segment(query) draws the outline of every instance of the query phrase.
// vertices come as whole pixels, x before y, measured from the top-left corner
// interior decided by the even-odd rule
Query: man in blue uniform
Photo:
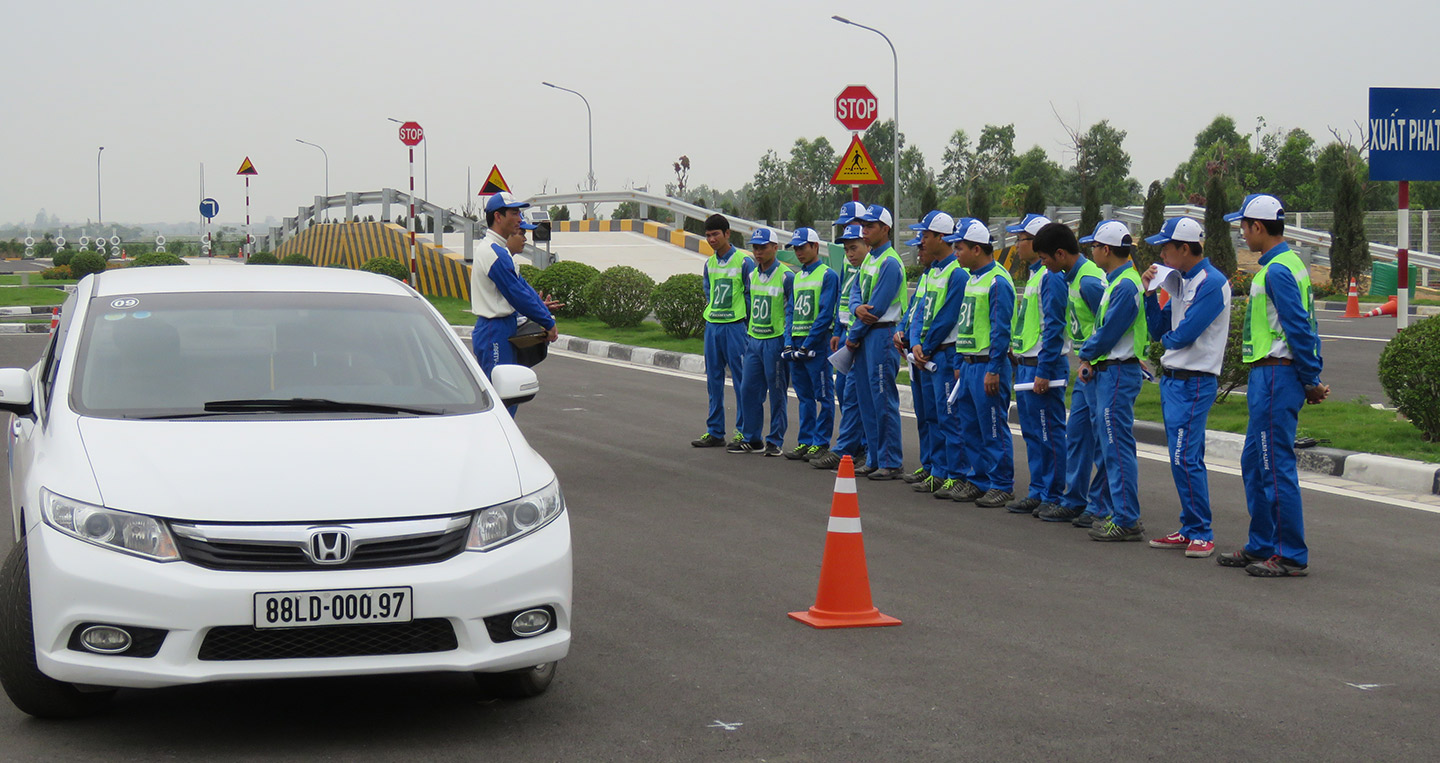
[[[1281,201],[1273,195],[1256,194],[1246,197],[1239,211],[1225,216],[1226,221],[1239,220],[1248,249],[1262,253],[1259,270],[1252,282],[1245,321],[1243,359],[1251,368],[1247,386],[1248,426],[1241,461],[1243,481],[1251,519],[1248,542],[1242,549],[1216,557],[1221,566],[1241,567],[1256,577],[1298,577],[1308,574],[1308,556],[1294,447],[1300,405],[1323,403],[1331,390],[1319,380],[1323,365],[1308,269],[1284,241],[1284,210]]]
[[[945,232],[943,223],[938,229],[931,227],[921,233],[921,245],[931,263],[923,289],[917,291],[908,351],[912,361],[912,373],[923,381],[919,401],[927,410],[932,421],[930,429],[932,493],[934,498],[953,500],[955,491],[976,489],[966,479],[970,464],[965,453],[965,433],[961,431],[960,401],[951,402],[951,397],[958,383],[959,370],[955,348],[959,332],[959,321],[970,273],[960,265],[950,242],[945,239],[954,232]],[[926,486],[917,484],[916,489],[923,492]],[[959,223],[968,226],[968,217]]]
[[[780,456],[788,423],[787,394],[790,385],[788,362],[781,354],[791,343],[790,334],[792,315],[793,273],[776,259],[779,243],[776,233],[767,227],[755,230],[750,241],[757,266],[747,275],[747,292],[749,296],[747,341],[743,364],[740,400],[743,412],[741,438],[727,445],[727,451],[735,453],[759,452],[766,456]],[[770,426],[765,439],[761,439],[767,396],[769,401]]]
[[[1105,489],[1111,514],[1108,520],[1089,529],[1092,540],[1109,542],[1144,540],[1138,500],[1138,464],[1133,430],[1134,406],[1143,378],[1140,356],[1150,341],[1143,306],[1143,287],[1129,257],[1134,242],[1125,223],[1113,220],[1099,223],[1092,235],[1080,238],[1079,244],[1092,243],[1092,258],[1106,273],[1107,285],[1097,312],[1095,332],[1075,353],[1081,362],[1079,377],[1095,385],[1093,422],[1100,451],[1099,472],[1106,477]]]
[[[813,228],[803,227],[796,230],[789,244],[802,267],[793,279],[793,315],[790,336],[793,345],[785,353],[792,363],[792,380],[799,404],[798,445],[783,455],[789,460],[807,460],[827,453],[833,426],[835,405],[828,356],[840,286],[839,276],[821,260],[819,235]]]
[[[867,454],[866,442],[859,409],[858,395],[853,379],[854,370],[844,373],[836,371],[834,385],[836,400],[840,415],[840,422],[833,449],[828,453],[814,457],[809,461],[814,468],[833,470],[837,469],[844,455],[850,455],[855,466],[861,466]],[[846,226],[837,238],[844,250],[846,263],[841,278],[841,288],[830,346],[830,353],[838,351],[854,319],[849,303],[851,289],[858,276],[860,267],[869,253],[869,247],[864,243],[861,225],[850,222],[844,209],[838,223]],[[853,201],[862,213],[865,207]]]
[[[1016,254],[1029,268],[1029,276],[1014,319],[1011,346],[1017,365],[1016,384],[1033,384],[1032,390],[1016,392],[1018,414],[1025,445],[1030,478],[1026,496],[1007,503],[1007,511],[1018,514],[1034,514],[1056,507],[1065,486],[1065,402],[1063,386],[1050,387],[1050,380],[1065,380],[1068,376],[1068,365],[1064,359],[1067,295],[1066,275],[1045,269],[1033,247],[1034,236],[1051,221],[1043,215],[1029,214],[1018,224],[1007,228],[1007,232],[1017,234]]]
[[[1163,370],[1160,385],[1162,412],[1167,435],[1172,475],[1180,501],[1180,530],[1164,537],[1149,540],[1152,548],[1183,549],[1188,558],[1208,558],[1214,550],[1207,472],[1204,455],[1208,414],[1214,403],[1230,325],[1231,289],[1223,274],[1203,256],[1203,226],[1194,219],[1182,217],[1167,220],[1158,233],[1145,239],[1147,243],[1159,246],[1164,265],[1175,270],[1166,283],[1159,282],[1157,265],[1152,265],[1141,278],[1147,292],[1145,304],[1151,340],[1161,342],[1165,349],[1161,362]],[[1170,297],[1163,308],[1158,301],[1158,288],[1165,288]]]
[[[970,484],[951,489],[952,500],[973,503],[984,508],[1002,507],[1013,499],[1013,447],[1007,419],[1013,378],[1009,355],[1012,319],[1015,305],[1015,292],[1010,273],[994,260],[992,239],[988,227],[978,219],[966,218],[946,241],[956,244],[959,264],[970,272],[960,309],[955,346],[960,373],[957,406],[960,431],[966,442],[969,468],[966,478]]]
[[[916,420],[919,447],[920,467],[903,476],[903,480],[914,485],[917,492],[933,492],[944,479],[936,476],[937,406],[928,396],[931,388],[927,375],[934,371],[915,361],[910,349],[918,343],[924,321],[923,304],[929,278],[938,257],[951,254],[951,245],[943,241],[943,237],[954,233],[954,219],[945,212],[935,210],[927,213],[918,223],[909,226],[917,234],[905,245],[918,248],[917,259],[921,269],[914,296],[897,329],[894,341],[897,350],[906,358],[912,394],[912,406]]]
[[[904,267],[890,242],[893,220],[890,211],[879,205],[870,205],[861,218],[863,237],[871,249],[851,290],[850,303],[855,319],[846,337],[846,345],[855,355],[852,371],[869,449],[867,464],[855,470],[857,476],[864,475],[873,480],[894,480],[903,475],[898,391],[895,385],[900,355],[893,346],[893,332],[908,303]]]
[[[723,215],[713,214],[706,221],[706,239],[715,254],[707,259],[701,275],[706,300],[704,339],[704,353],[709,405],[706,433],[691,443],[694,447],[716,447],[725,445],[725,373],[728,366],[736,399],[735,441],[742,440],[743,411],[739,398],[743,374],[742,366],[747,337],[748,277],[756,265],[749,254],[730,245],[730,224]]]
[[[549,340],[553,342],[558,338],[555,320],[542,298],[518,273],[511,253],[523,250],[524,231],[537,227],[525,221],[522,210],[531,205],[517,200],[508,191],[490,195],[485,205],[486,224],[497,236],[506,241],[505,245],[492,242],[489,247],[477,247],[471,271],[471,293],[472,311],[478,316],[472,332],[472,346],[480,366],[488,376],[496,365],[514,363],[513,347],[509,340],[516,332],[517,313],[549,329]]]

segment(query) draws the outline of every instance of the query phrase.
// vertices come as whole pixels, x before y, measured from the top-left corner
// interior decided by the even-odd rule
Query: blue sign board
[[[1440,89],[1414,88],[1371,88],[1369,92],[1369,153],[1370,179],[1380,181],[1440,181]]]
[[[218,202],[212,198],[204,198],[198,207],[202,216],[208,219],[214,218],[218,214],[219,208]]]

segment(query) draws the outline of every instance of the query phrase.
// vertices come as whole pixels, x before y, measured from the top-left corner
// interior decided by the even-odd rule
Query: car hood
[[[80,433],[106,507],[166,518],[200,521],[278,522],[335,521],[423,516],[461,512],[519,498],[522,484],[506,428],[494,412],[467,415],[346,420],[309,419],[252,421],[132,421],[86,418],[80,422]],[[525,464],[533,471],[528,446],[516,432],[516,447],[527,450]]]

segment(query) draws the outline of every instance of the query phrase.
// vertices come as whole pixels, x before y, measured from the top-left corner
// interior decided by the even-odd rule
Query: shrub
[[[1379,359],[1377,371],[1383,388],[1400,413],[1411,421],[1420,431],[1426,441],[1440,441],[1440,322],[1433,317],[1421,320],[1402,330],[1388,342]]]
[[[107,268],[107,260],[97,253],[89,252],[82,252],[74,255],[69,264],[70,269],[74,278],[80,279],[90,274],[104,272]]]
[[[299,253],[292,253],[280,259],[279,264],[283,265],[298,266],[315,266],[313,260],[306,255]]]
[[[279,260],[273,253],[264,251],[254,253],[247,261],[248,265],[271,265],[278,264]]]
[[[363,271],[387,275],[401,281],[408,281],[410,273],[408,266],[396,259],[388,257],[375,257],[364,262],[359,269]]]
[[[189,265],[186,261],[175,255],[167,252],[151,252],[135,257],[130,263],[129,267],[175,266],[173,265]]]
[[[586,286],[600,275],[598,269],[583,263],[571,261],[563,261],[552,264],[540,272],[533,284],[537,291],[564,305],[554,311],[558,317],[577,317],[587,314],[588,306],[585,302],[583,292]],[[648,301],[649,291],[644,295]]]
[[[701,336],[704,329],[704,309],[706,305],[702,277],[698,274],[675,274],[653,289],[651,296],[651,308],[667,334],[682,339]]]
[[[650,298],[655,286],[653,279],[635,268],[628,266],[615,266],[606,270],[585,286],[581,297],[588,312],[613,328],[638,326],[649,311]]]
[[[1232,298],[1248,297],[1253,279],[1253,275],[1242,270],[1237,270],[1234,275],[1230,278],[1230,284],[1232,292]]]
[[[53,264],[55,267],[68,266],[76,253],[71,251],[58,251],[53,258]]]
[[[539,268],[533,265],[526,263],[520,263],[518,266],[519,275],[528,283],[533,287],[537,288],[537,280],[543,271]]]
[[[349,269],[349,266],[345,262],[341,261],[333,262],[324,267],[330,268]]]
[[[42,279],[49,280],[68,280],[73,278],[72,272],[69,265],[60,265],[62,266],[53,267],[46,269],[41,272]]]

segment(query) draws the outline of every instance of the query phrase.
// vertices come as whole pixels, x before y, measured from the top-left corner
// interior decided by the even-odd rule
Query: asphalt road
[[[1378,359],[1386,344],[1396,334],[1396,318],[1388,316],[1353,319],[1343,319],[1343,311],[1317,310],[1317,322],[1324,361],[1323,380],[1332,387],[1331,399],[1348,402],[1360,396],[1372,403],[1390,403],[1380,383],[1377,372]],[[1365,313],[1377,305],[1361,303],[1361,313]],[[1410,325],[1426,316],[1410,316]]]
[[[444,675],[232,684],[120,693],[106,715],[80,722],[38,723],[0,700],[0,759],[226,759],[782,760],[1433,760],[1440,751],[1437,583],[1433,542],[1440,516],[1314,489],[1305,489],[1313,572],[1308,579],[1262,580],[1171,552],[1089,541],[1080,530],[916,495],[902,484],[861,482],[859,495],[875,603],[904,626],[818,632],[785,617],[813,603],[834,478],[786,460],[689,448],[703,427],[704,381],[565,357],[541,365],[542,395],[519,410],[522,429],[562,476],[576,543],[575,640],[548,695],[527,702],[480,702],[466,677]],[[1177,507],[1164,461],[1141,460],[1141,495],[1151,535],[1173,531]],[[1247,523],[1238,476],[1214,471],[1211,478],[1220,548],[1241,544]],[[0,366],[28,364],[43,337],[0,337]],[[261,467],[221,448],[207,457],[235,459],[237,470]]]

